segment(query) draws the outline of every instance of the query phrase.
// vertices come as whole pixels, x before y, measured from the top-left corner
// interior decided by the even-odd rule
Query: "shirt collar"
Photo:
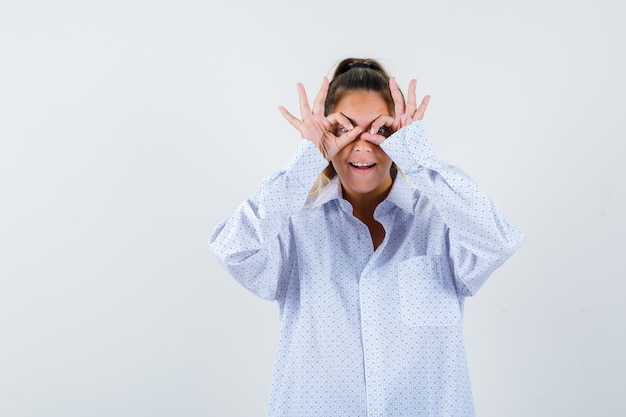
[[[382,203],[390,203],[409,213],[413,213],[415,187],[410,182],[403,172],[398,169],[398,172],[394,181],[391,189],[387,197]]]
[[[405,175],[399,170],[396,178],[393,183],[390,191],[387,197],[381,204],[381,206],[392,204],[409,213],[413,213],[413,195],[415,191],[415,187],[409,184]],[[343,198],[341,187],[338,177],[336,176],[331,179],[329,183],[323,187],[316,195],[309,199],[305,205],[308,209],[318,207],[332,200],[338,200]]]
[[[337,175],[331,179],[329,183],[322,187],[318,193],[307,200],[305,207],[314,208],[322,205],[332,200],[341,199],[342,197],[341,187]]]

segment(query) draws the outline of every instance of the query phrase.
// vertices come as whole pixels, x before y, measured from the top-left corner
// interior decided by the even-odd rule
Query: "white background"
[[[479,417],[578,416],[625,415],[626,349],[624,301],[625,197],[624,141],[626,108],[624,3],[620,0],[578,1],[553,0],[503,1],[358,2],[230,1],[218,6],[206,0],[96,2],[4,1],[0,14],[0,417],[63,416],[260,416],[265,414],[278,327],[275,305],[251,296],[219,267],[206,246],[210,231],[272,172],[286,164],[300,137],[284,120],[276,109],[281,104],[297,113],[296,81],[303,81],[312,95],[337,61],[348,56],[379,58],[405,89],[411,77],[419,78],[418,93],[433,95],[425,121],[438,157],[465,169],[527,235],[526,245],[467,304],[465,325],[469,362]]]

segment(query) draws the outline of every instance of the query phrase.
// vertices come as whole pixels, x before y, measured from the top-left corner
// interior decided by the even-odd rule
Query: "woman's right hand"
[[[357,138],[363,129],[359,127],[355,128],[347,118],[340,113],[334,113],[324,117],[324,104],[328,90],[329,83],[328,79],[324,77],[321,88],[313,104],[313,110],[309,105],[308,100],[304,86],[300,82],[297,85],[300,109],[302,120],[294,116],[284,107],[280,105],[279,110],[288,122],[301,133],[302,138],[309,140],[318,148],[326,160],[330,160],[345,146]]]

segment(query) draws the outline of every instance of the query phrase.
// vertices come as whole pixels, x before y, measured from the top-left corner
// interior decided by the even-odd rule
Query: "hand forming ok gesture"
[[[392,77],[389,82],[395,109],[395,117],[393,125],[393,130],[396,131],[403,127],[408,125],[417,120],[423,119],[427,107],[431,96],[426,95],[422,100],[418,108],[416,102],[416,85],[417,81],[413,79],[410,81],[407,94],[408,98],[406,102],[400,91],[394,76]]]
[[[410,81],[408,91],[408,98],[406,102],[394,77],[389,80],[390,89],[394,104],[395,117],[389,116],[379,117],[371,126],[370,131],[363,133],[362,127],[354,127],[348,119],[341,113],[335,113],[324,117],[324,104],[328,90],[329,81],[325,76],[320,90],[313,104],[313,111],[309,106],[306,93],[302,84],[297,83],[302,120],[298,119],[283,107],[279,107],[280,112],[290,124],[300,131],[302,137],[309,140],[316,145],[322,154],[327,160],[331,160],[342,148],[360,136],[364,140],[380,145],[389,135],[380,134],[381,128],[385,128],[392,133],[414,122],[423,118],[431,96],[425,96],[418,107],[416,103],[416,79]],[[338,137],[335,132],[345,132]]]
[[[393,133],[415,121],[423,119],[426,110],[431,96],[426,95],[422,100],[418,108],[416,104],[416,80],[412,79],[409,84],[408,93],[408,98],[406,102],[402,94],[394,77],[389,80],[390,89],[394,104],[395,117],[387,116],[378,118],[372,125],[370,131],[362,134],[360,138],[379,145],[390,135],[383,135],[379,133],[380,129],[385,127]]]
[[[287,109],[282,106],[278,107],[281,113],[289,123],[299,131],[302,137],[310,141],[317,146],[325,159],[330,160],[346,145],[354,140],[364,129],[352,126],[351,122],[343,115],[339,113],[334,113],[324,117],[324,104],[328,90],[329,83],[328,79],[324,76],[321,87],[313,104],[313,109],[310,108],[304,86],[300,83],[297,84],[299,99],[300,111],[302,120],[292,115]],[[338,137],[335,132],[341,132],[346,131]]]

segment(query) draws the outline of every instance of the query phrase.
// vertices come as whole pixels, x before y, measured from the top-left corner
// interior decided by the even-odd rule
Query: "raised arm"
[[[275,299],[280,281],[287,279],[292,261],[291,257],[289,217],[302,207],[307,198],[307,194],[319,173],[328,163],[309,141],[303,141],[292,160],[285,169],[276,173],[264,181],[253,197],[243,202],[231,216],[216,227],[210,237],[209,244],[212,251],[224,268],[237,280],[248,289],[260,297],[271,300]]]
[[[466,295],[474,294],[494,270],[500,266],[523,243],[524,237],[520,230],[510,223],[470,177],[460,169],[437,159],[427,136],[422,119],[430,98],[425,97],[420,106],[416,106],[415,93],[415,80],[411,80],[406,106],[393,78],[390,82],[396,108],[396,118],[378,121],[380,125],[384,124],[398,130],[388,138],[375,134],[380,126],[372,126],[372,131],[361,136],[379,144],[382,148],[408,177],[418,191],[434,204],[448,228],[449,238],[449,254],[456,280],[462,285],[461,290]]]
[[[265,299],[275,299],[281,281],[288,279],[292,261],[291,235],[289,225],[289,218],[301,209],[315,180],[337,151],[350,142],[361,132],[361,128],[353,128],[346,116],[334,114],[324,117],[323,106],[329,81],[325,78],[311,110],[303,85],[298,83],[298,90],[302,120],[295,117],[282,106],[280,111],[290,124],[296,128],[304,139],[298,151],[287,167],[265,180],[254,196],[241,204],[234,214],[217,226],[210,237],[209,246],[219,261],[230,273],[236,279],[252,292]],[[344,132],[337,137],[336,131]]]
[[[474,294],[494,270],[500,266],[523,242],[524,238],[521,232],[505,218],[501,212],[470,177],[460,169],[437,159],[426,136],[422,121],[415,121],[410,125],[401,129],[381,145],[384,149],[414,184],[417,190],[434,204],[449,229],[449,253],[456,277],[468,291],[465,295]]]

